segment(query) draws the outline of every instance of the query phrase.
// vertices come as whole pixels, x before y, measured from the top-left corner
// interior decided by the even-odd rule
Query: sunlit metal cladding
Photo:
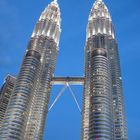
[[[91,10],[88,23],[87,29],[87,33],[85,53],[85,82],[84,89],[83,104],[82,123],[82,127],[81,140],[102,139],[111,140],[115,139],[116,140],[121,140],[123,139],[127,140],[127,132],[125,120],[123,101],[122,89],[119,87],[122,87],[120,78],[121,76],[120,72],[120,68],[117,44],[115,39],[114,30],[111,17],[106,6],[102,0],[96,0]],[[114,85],[117,87],[114,89]],[[119,111],[119,115],[116,115]]]
[[[58,5],[56,1],[52,1],[48,6],[41,15],[39,20],[36,25],[34,30],[30,41],[19,73],[17,77],[16,83],[8,106],[4,120],[2,124],[2,127],[0,131],[0,140],[9,140],[13,139],[18,140],[26,140],[33,139],[35,140],[42,139],[43,132],[46,116],[50,94],[51,84],[50,84],[54,71],[58,49],[59,39],[61,30],[60,27],[61,20],[60,15],[60,10]]]

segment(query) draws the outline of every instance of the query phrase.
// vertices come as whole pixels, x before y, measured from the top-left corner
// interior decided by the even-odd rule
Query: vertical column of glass
[[[81,138],[83,140],[87,140],[89,139],[90,123],[90,80],[91,82],[90,77],[91,77],[90,74],[91,67],[90,64],[90,52],[88,44],[87,47],[85,49],[85,77],[84,86],[83,101],[82,117],[82,123]]]
[[[43,44],[42,47],[41,60],[41,64],[39,74],[37,81],[35,92],[31,106],[25,133],[25,139],[28,140],[32,139],[37,140],[42,139],[45,122],[48,109],[49,99],[50,99],[51,83],[52,77],[53,77],[56,60],[57,55],[58,51],[58,47],[60,34],[61,29],[60,28],[60,20],[61,22],[60,15],[60,10],[58,5],[56,1],[54,1],[50,4],[49,4],[47,8],[45,9],[40,18],[36,29],[33,33],[33,36],[36,36],[42,39]]]
[[[112,88],[110,68],[110,64],[108,52],[108,46],[109,38],[114,38],[114,30],[112,22],[111,17],[106,6],[102,0],[96,0],[91,10],[88,23],[87,30],[87,45],[90,49],[90,62],[89,66],[91,70],[90,71],[90,101],[90,106],[89,113],[90,111],[89,124],[89,139],[87,140],[95,139],[113,140],[114,130],[113,117],[112,96]]]
[[[91,111],[90,118],[91,122],[90,139],[104,139],[108,140],[109,139],[113,139],[113,127],[112,108],[111,103],[112,103],[111,84],[111,78],[109,65],[107,47],[106,49],[107,42],[106,37],[102,35],[96,35],[96,36],[91,38],[89,44],[90,42],[91,50],[91,84],[90,82],[91,90],[91,96],[90,100],[91,104]]]
[[[122,78],[120,70],[120,63],[119,59],[118,46],[115,40],[114,39],[110,39],[110,41],[108,49],[109,53],[110,65],[112,80],[112,88],[113,102],[114,116],[114,127],[115,125],[114,134],[114,139],[117,140],[126,140],[128,139],[127,132],[126,122],[125,115],[124,106],[124,102],[122,90]]]
[[[36,106],[38,105],[40,109],[39,109],[40,111],[38,112],[39,118],[37,118],[37,122],[34,135],[34,140],[38,140],[42,138],[43,134],[44,127],[46,118],[47,116],[48,110],[48,106],[50,98],[51,84],[52,79],[53,77],[54,71],[56,60],[57,55],[58,51],[56,45],[53,41],[54,40],[51,40],[47,43],[49,43],[48,51],[47,52],[44,63],[44,66],[41,77],[40,84],[38,91],[37,97]]]
[[[47,38],[45,41],[45,45],[48,46],[43,48],[45,48],[43,52],[42,59],[43,57],[42,61],[38,83],[36,87],[36,94],[33,101],[30,111],[30,115],[29,117],[27,126],[25,135],[25,139],[33,139],[35,140],[42,139],[45,122],[48,109],[48,105],[50,97],[51,85],[51,81],[53,76],[56,60],[58,49],[57,51],[56,43],[52,40]]]

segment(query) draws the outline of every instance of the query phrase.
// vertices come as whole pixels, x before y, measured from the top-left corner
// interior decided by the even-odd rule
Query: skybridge
[[[52,85],[66,85],[68,83],[70,85],[83,85],[84,83],[84,77],[54,77],[52,80]]]
[[[79,104],[75,94],[71,86],[72,85],[79,85],[83,86],[84,84],[84,82],[85,78],[83,77],[54,77],[51,82],[52,85],[64,85],[62,88],[59,92],[55,99],[49,108],[49,111],[52,109],[58,100],[62,95],[66,89],[69,89],[70,92],[79,111],[81,114],[81,108]]]

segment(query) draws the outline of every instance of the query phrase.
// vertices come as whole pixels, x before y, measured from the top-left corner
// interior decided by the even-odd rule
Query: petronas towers
[[[127,140],[127,133],[124,112],[123,98],[122,91],[122,80],[120,70],[119,58],[118,53],[118,48],[114,33],[114,28],[112,22],[112,20],[107,8],[102,0],[96,0],[92,8],[90,13],[89,18],[87,29],[87,34],[85,52],[85,80],[84,89],[83,108],[82,131],[82,140],[97,140],[95,139],[103,140]]]
[[[84,87],[83,101],[82,118],[81,140],[128,140],[125,116],[122,88],[122,79],[120,70],[120,66],[118,49],[118,45],[115,38],[114,28],[110,14],[106,6],[102,0],[96,0],[91,10],[88,21],[87,30],[85,52],[85,73],[83,85]],[[52,81],[54,80],[54,73],[57,56],[59,49],[59,42],[61,30],[61,24],[60,9],[56,0],[55,0],[49,4],[42,13],[35,27],[30,40],[18,75],[7,107],[6,112],[0,127],[0,140],[41,140],[43,136],[44,126],[48,111],[48,107],[52,85]]]
[[[5,117],[3,121],[2,127],[0,131],[0,140],[10,140],[14,139],[19,140],[37,140],[42,138],[43,131],[44,127],[44,123],[48,109],[48,104],[50,96],[51,84],[51,80],[53,76],[56,59],[59,48],[58,49],[60,33],[61,32],[60,25],[61,20],[60,17],[60,10],[58,6],[57,2],[54,1],[47,7],[41,15],[36,25],[30,40],[25,54],[24,59],[19,72],[8,106]]]

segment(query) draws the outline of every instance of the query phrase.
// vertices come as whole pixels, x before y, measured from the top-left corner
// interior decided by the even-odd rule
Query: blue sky
[[[140,83],[140,31],[140,0],[129,0],[125,1],[119,0],[104,0],[112,16],[114,25],[116,30],[116,38],[117,38],[120,50],[120,55],[123,79],[125,102],[127,118],[129,137],[130,140],[140,140],[140,100],[139,102],[140,94],[140,89],[139,91]],[[40,14],[50,1],[48,0],[0,0],[0,69],[0,85],[2,85],[4,77],[9,73],[15,75],[18,73],[22,60],[23,56],[34,26],[39,17]],[[62,31],[60,45],[60,50],[57,62],[55,75],[60,76],[82,76],[84,73],[84,51],[86,32],[86,27],[89,13],[92,6],[94,0],[58,0],[61,8],[62,22]],[[49,113],[47,120],[47,125],[45,131],[44,140],[80,140],[81,116],[68,90],[67,90],[60,99],[55,106]],[[82,87],[78,86],[73,88],[79,101],[82,107]],[[51,103],[61,88],[61,87],[54,86],[51,99]]]

